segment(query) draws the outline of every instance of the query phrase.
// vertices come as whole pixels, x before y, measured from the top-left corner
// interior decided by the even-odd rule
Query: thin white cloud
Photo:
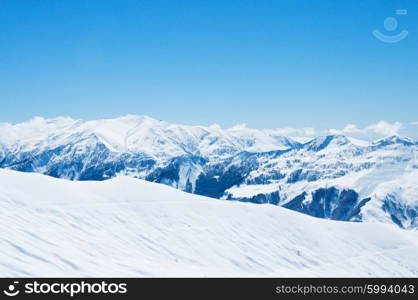
[[[372,124],[361,129],[357,125],[353,124],[348,124],[342,129],[330,129],[329,132],[331,134],[343,134],[359,136],[368,136],[372,135],[381,136],[387,136],[399,134],[400,130],[404,128],[403,124],[399,122],[390,123],[386,121],[379,121],[378,123]]]
[[[344,128],[340,130],[338,129],[329,129],[329,133],[334,135],[343,134],[361,134],[363,131],[356,126],[358,125],[352,124],[347,124]]]
[[[234,125],[234,126],[228,129],[228,130],[233,131],[238,130],[236,131],[241,130],[248,129],[247,125],[245,124],[247,123],[242,123],[240,124]]]
[[[298,128],[287,127],[283,128],[278,128],[274,130],[277,134],[285,136],[313,136],[316,134],[316,130],[313,128],[309,127],[303,128]]]
[[[399,132],[403,127],[402,123],[399,122],[391,123],[385,121],[381,121],[377,123],[369,126],[365,128],[366,131],[370,131],[376,133],[376,134],[385,136],[394,135],[398,134]]]
[[[290,127],[286,127],[274,129],[265,129],[260,131],[270,134],[286,136],[299,141],[306,141],[311,139],[316,136],[331,134],[332,135],[345,135],[351,138],[368,141],[370,141],[394,135],[404,135],[413,138],[418,138],[418,133],[414,125],[418,125],[418,121],[404,124],[400,122],[390,122],[382,120],[376,123],[363,127],[351,123],[339,129],[335,128],[324,130],[317,130],[311,127],[300,128]],[[249,128],[244,124],[239,124],[227,130],[234,131],[234,130],[239,131],[243,130],[250,131],[257,131],[259,130]]]
[[[282,128],[270,129],[261,129],[259,130],[250,128],[244,123],[240,124],[238,124],[226,130],[231,131],[241,131],[243,130],[257,132],[263,132],[269,134],[275,135],[290,136],[313,136],[317,133],[315,129],[310,127],[300,128],[286,127]]]
[[[353,124],[349,124],[345,126],[342,131],[345,133],[360,133],[363,131],[356,126],[358,125]]]
[[[329,134],[334,135],[339,135],[343,134],[343,131],[342,130],[331,128],[333,129],[329,129],[328,132]]]
[[[215,123],[209,126],[209,128],[213,130],[222,130],[221,126],[219,124]]]

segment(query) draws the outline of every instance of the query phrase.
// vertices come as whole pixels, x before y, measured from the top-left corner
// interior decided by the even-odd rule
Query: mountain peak
[[[322,136],[315,138],[308,142],[304,144],[304,148],[305,146],[308,150],[315,151],[320,151],[326,148],[330,145],[334,145],[341,146],[349,144],[351,144],[351,142],[346,136],[342,135],[328,135],[326,136]]]
[[[407,137],[399,135],[393,135],[378,140],[374,142],[373,141],[373,145],[380,146],[384,146],[396,144],[401,144],[406,146],[410,146],[418,143],[415,142],[415,141]]]

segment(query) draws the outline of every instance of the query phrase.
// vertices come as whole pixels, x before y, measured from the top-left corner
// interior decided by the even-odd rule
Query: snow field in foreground
[[[0,170],[0,276],[94,276],[98,277],[131,276],[284,276],[418,276],[418,233],[399,229],[393,225],[373,223],[348,223],[317,219],[275,206],[250,204],[212,199],[185,193],[166,186],[127,177],[122,177],[100,182],[73,182],[37,174],[20,173],[8,170]]]

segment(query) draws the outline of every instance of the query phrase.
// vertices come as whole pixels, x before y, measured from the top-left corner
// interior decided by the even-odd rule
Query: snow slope
[[[339,222],[315,218],[272,205],[260,205],[212,199],[182,192],[169,187],[128,177],[119,177],[105,181],[69,181],[38,174],[24,173],[0,169],[0,276],[219,276],[418,276],[418,232],[398,229],[395,225],[381,224]]]

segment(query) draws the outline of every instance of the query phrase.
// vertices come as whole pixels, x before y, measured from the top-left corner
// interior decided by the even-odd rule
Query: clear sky
[[[348,123],[364,127],[382,120],[406,123],[418,121],[418,0],[316,0],[238,0],[142,1],[18,0],[0,0],[0,122],[20,122],[36,116],[52,117],[59,116],[87,119],[114,117],[126,114],[144,114],[175,123],[206,125],[216,123],[226,127],[241,123],[257,128],[295,127],[342,128]],[[397,43],[384,43],[372,35],[373,29],[378,29],[384,34],[392,36],[408,29],[408,37]],[[386,17],[394,17],[398,22],[397,28],[383,26]],[[395,15],[395,9],[407,9],[407,15]]]

